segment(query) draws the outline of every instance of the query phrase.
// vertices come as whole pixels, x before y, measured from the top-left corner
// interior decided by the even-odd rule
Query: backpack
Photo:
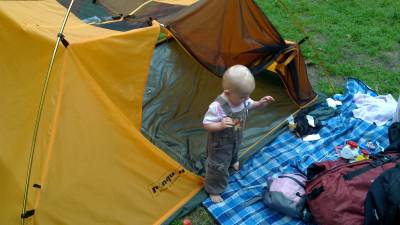
[[[306,187],[307,205],[316,223],[323,225],[360,225],[364,223],[364,203],[372,183],[375,179],[386,171],[394,167],[396,163],[400,163],[400,123],[396,122],[388,128],[388,136],[390,145],[384,151],[375,155],[371,155],[371,159],[351,163],[347,163],[343,160],[329,161],[321,162],[312,164],[307,170],[308,181]],[[370,220],[371,213],[377,206],[370,202],[372,200],[368,200],[368,220]],[[384,178],[380,178],[374,186],[375,190],[377,185],[381,184]],[[378,193],[372,190],[371,197]],[[391,183],[385,187],[393,187],[390,185],[398,185]],[[399,194],[398,190],[394,194]],[[395,199],[394,195],[390,198]],[[392,177],[398,177],[398,174]],[[385,178],[390,175],[384,175]],[[391,174],[397,172],[389,172]]]
[[[388,170],[383,173],[374,181],[369,189],[365,202],[364,207],[364,212],[365,216],[364,225],[387,225],[398,224],[400,221],[400,163],[396,167]]]
[[[305,189],[306,177],[299,173],[293,173],[291,174],[283,174],[276,177],[269,177],[267,183],[266,190],[262,197],[257,197],[250,200],[246,205],[249,205],[260,200],[264,202],[265,205],[272,209],[276,210],[281,213],[295,218],[302,219],[304,214],[305,202],[305,195],[304,197]]]
[[[400,152],[385,152],[373,156],[369,159],[352,163],[348,163],[343,160],[329,161],[321,162],[312,164],[307,170],[307,174],[309,181],[306,185],[307,206],[308,206],[314,219],[315,223],[322,225],[361,225],[364,221],[364,203],[368,190],[371,185],[372,181],[386,170],[394,167],[396,163],[400,163]]]

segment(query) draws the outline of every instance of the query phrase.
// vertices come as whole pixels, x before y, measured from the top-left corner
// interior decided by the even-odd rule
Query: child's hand
[[[271,96],[265,96],[263,97],[258,101],[261,107],[264,107],[275,101],[275,99]]]
[[[221,121],[221,128],[224,129],[232,127],[235,125],[233,120],[231,119],[233,118],[228,117],[224,117]]]
[[[215,132],[223,130],[227,128],[230,128],[235,126],[234,121],[229,117],[225,117],[219,122],[214,122],[212,123],[204,124],[204,128],[208,131],[211,132]]]

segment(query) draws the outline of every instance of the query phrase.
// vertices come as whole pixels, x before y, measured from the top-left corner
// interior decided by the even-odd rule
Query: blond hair
[[[234,65],[227,69],[223,75],[222,86],[224,90],[228,90],[232,92],[243,94],[248,94],[252,93],[255,88],[255,81],[253,76],[249,69],[245,66],[241,65]]]

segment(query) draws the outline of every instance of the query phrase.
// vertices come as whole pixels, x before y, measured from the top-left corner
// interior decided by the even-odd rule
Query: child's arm
[[[264,107],[275,101],[275,99],[271,96],[266,96],[262,97],[259,101],[254,101],[251,106],[251,109],[254,109]]]
[[[204,124],[203,125],[206,130],[210,132],[215,132],[223,130],[227,128],[233,127],[234,125],[234,124],[233,120],[229,117],[224,117],[220,122],[216,122],[212,123]]]

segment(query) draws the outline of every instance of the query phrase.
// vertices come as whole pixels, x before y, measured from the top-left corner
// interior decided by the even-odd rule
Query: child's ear
[[[229,95],[230,94],[229,90],[225,90],[222,92],[226,95]]]

